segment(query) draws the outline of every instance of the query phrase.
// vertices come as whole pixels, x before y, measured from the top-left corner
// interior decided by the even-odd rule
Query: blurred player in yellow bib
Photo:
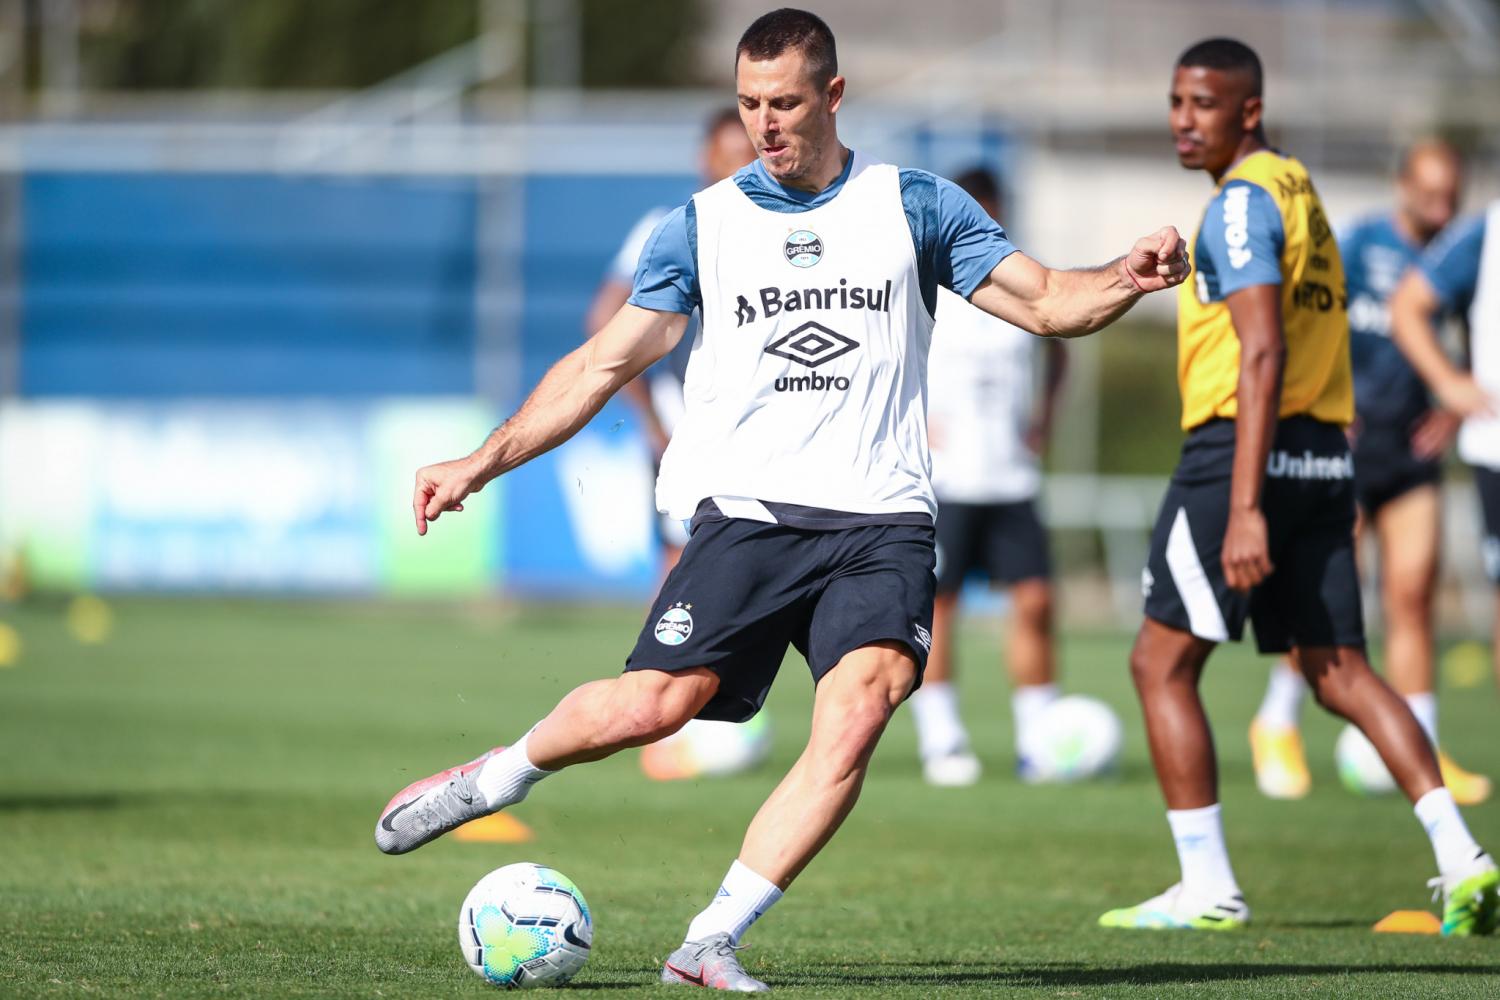
[[[1146,617],[1131,655],[1131,666],[1181,868],[1181,881],[1156,897],[1101,916],[1103,927],[1220,930],[1245,926],[1251,913],[1231,868],[1223,838],[1213,740],[1197,686],[1215,645],[1240,638],[1249,618],[1262,653],[1291,653],[1324,707],[1352,722],[1369,737],[1414,808],[1432,843],[1445,899],[1444,930],[1458,935],[1493,931],[1500,871],[1474,840],[1441,778],[1431,746],[1406,703],[1372,671],[1366,658],[1353,540],[1355,514],[1353,464],[1343,429],[1355,415],[1343,265],[1316,191],[1302,163],[1268,147],[1262,127],[1262,70],[1257,55],[1238,40],[1210,39],[1186,50],[1172,74],[1170,123],[1181,165],[1209,173],[1217,186],[1193,244],[1194,273],[1179,294],[1179,374],[1186,441],[1159,514],[1143,579]]]

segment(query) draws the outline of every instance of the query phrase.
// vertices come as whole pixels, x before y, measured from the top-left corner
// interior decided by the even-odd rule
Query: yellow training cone
[[[89,595],[81,595],[69,603],[66,616],[68,630],[78,642],[86,644],[98,644],[107,640],[113,629],[114,623],[114,614],[109,605],[97,597]]]
[[[1488,648],[1483,644],[1473,641],[1466,641],[1456,645],[1442,657],[1442,669],[1444,680],[1455,688],[1474,688],[1483,684],[1490,671],[1490,657]]]
[[[0,668],[7,668],[17,666],[21,655],[22,644],[19,632],[12,625],[0,622]]]
[[[520,843],[534,840],[533,831],[525,824],[508,813],[500,812],[471,821],[461,826],[452,833],[455,839],[466,842],[501,843]]]
[[[1438,935],[1441,931],[1441,921],[1436,915],[1428,911],[1410,910],[1396,910],[1374,924],[1373,931],[1380,933],[1396,933]]]

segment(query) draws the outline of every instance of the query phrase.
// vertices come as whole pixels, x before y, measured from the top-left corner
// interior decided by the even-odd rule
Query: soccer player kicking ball
[[[1354,506],[1353,468],[1343,428],[1354,417],[1343,263],[1318,197],[1303,164],[1268,147],[1262,129],[1262,71],[1255,52],[1236,40],[1212,39],[1190,47],[1177,62],[1171,89],[1171,126],[1182,166],[1208,171],[1218,186],[1195,241],[1195,275],[1179,294],[1179,372],[1188,437],[1158,518],[1145,575],[1145,617],[1130,660],[1181,866],[1181,881],[1152,900],[1102,915],[1103,927],[1229,929],[1246,925],[1250,914],[1231,868],[1220,825],[1215,754],[1197,682],[1216,643],[1239,638],[1249,616],[1262,652],[1292,652],[1321,705],[1363,730],[1413,804],[1436,855],[1444,901],[1443,931],[1457,936],[1494,931],[1500,870],[1474,840],[1441,778],[1431,745],[1406,703],[1370,669],[1365,653],[1353,544]]]
[[[771,907],[834,833],[855,803],[872,752],[892,713],[919,683],[929,641],[934,590],[933,493],[929,483],[924,375],[938,287],[948,287],[981,308],[1041,336],[1073,336],[1098,331],[1145,294],[1181,283],[1188,269],[1184,243],[1171,227],[1139,240],[1126,256],[1096,269],[1054,272],[1017,252],[998,225],[954,186],[931,175],[872,161],[840,144],[835,121],[845,93],[829,28],[813,14],[783,8],[759,19],[746,30],[736,50],[737,101],[758,160],[663,219],[642,255],[631,299],[599,333],[552,368],[518,411],[469,456],[418,470],[414,502],[418,533],[495,478],[568,439],[619,389],[674,347],[695,307],[703,318],[685,379],[685,411],[662,461],[657,505],[694,525],[681,559],[667,578],[621,676],[582,685],[514,743],[410,785],[391,800],[376,823],[376,843],[389,854],[409,851],[470,820],[512,805],[554,772],[661,739],[695,717],[742,721],[759,711],[789,642],[805,656],[817,685],[810,734],[804,753],[757,813],[722,885],[663,967],[662,981],[755,993],[768,988],[745,972],[735,954],[742,933]]]

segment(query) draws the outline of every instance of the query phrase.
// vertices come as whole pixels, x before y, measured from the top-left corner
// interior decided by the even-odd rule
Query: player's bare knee
[[[621,708],[613,726],[619,741],[632,746],[639,746],[655,742],[681,729],[691,715],[686,713],[669,698],[659,697],[638,700]]]
[[[1355,698],[1362,697],[1361,689],[1375,677],[1363,655],[1351,650],[1340,649],[1327,652],[1315,652],[1303,651],[1297,660],[1316,702],[1325,710],[1346,718]]]
[[[1401,581],[1388,583],[1385,594],[1385,610],[1388,626],[1405,627],[1425,627],[1430,619],[1432,608],[1432,588],[1426,580]]]
[[[871,743],[879,737],[900,702],[900,697],[894,693],[894,689],[872,690],[855,704],[844,718],[845,728],[853,740],[861,744]]]
[[[625,674],[620,678],[610,709],[610,718],[602,721],[600,729],[611,734],[610,742],[620,742],[629,745],[643,745],[657,741],[677,731],[696,715],[713,691],[712,679],[694,673],[642,670]]]
[[[851,779],[862,772],[876,746],[890,716],[889,710],[873,701],[842,716],[842,725],[837,733],[817,741],[810,758],[812,774],[818,783],[824,785],[838,784]]]
[[[1130,654],[1129,665],[1131,676],[1137,691],[1143,694],[1163,687],[1170,679],[1172,672],[1172,661],[1156,655],[1138,643]]]
[[[1054,614],[1052,588],[1044,579],[1021,581],[1012,587],[1011,597],[1015,624],[1038,631],[1049,631]]]

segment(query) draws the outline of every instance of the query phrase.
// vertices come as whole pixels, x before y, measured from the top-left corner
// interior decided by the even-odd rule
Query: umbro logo
[[[926,651],[930,652],[932,639],[930,631],[919,622],[913,624],[914,634],[917,641],[923,648]]]
[[[855,350],[859,346],[857,342],[815,321],[809,321],[797,327],[765,348],[765,353],[788,359],[808,368],[815,368]]]
[[[860,347],[857,342],[814,321],[809,321],[797,327],[765,348],[765,353],[788,359],[813,370]],[[850,390],[852,382],[846,375],[822,375],[814,371],[810,374],[799,376],[784,375],[776,378],[774,385],[777,392],[802,391]]]

